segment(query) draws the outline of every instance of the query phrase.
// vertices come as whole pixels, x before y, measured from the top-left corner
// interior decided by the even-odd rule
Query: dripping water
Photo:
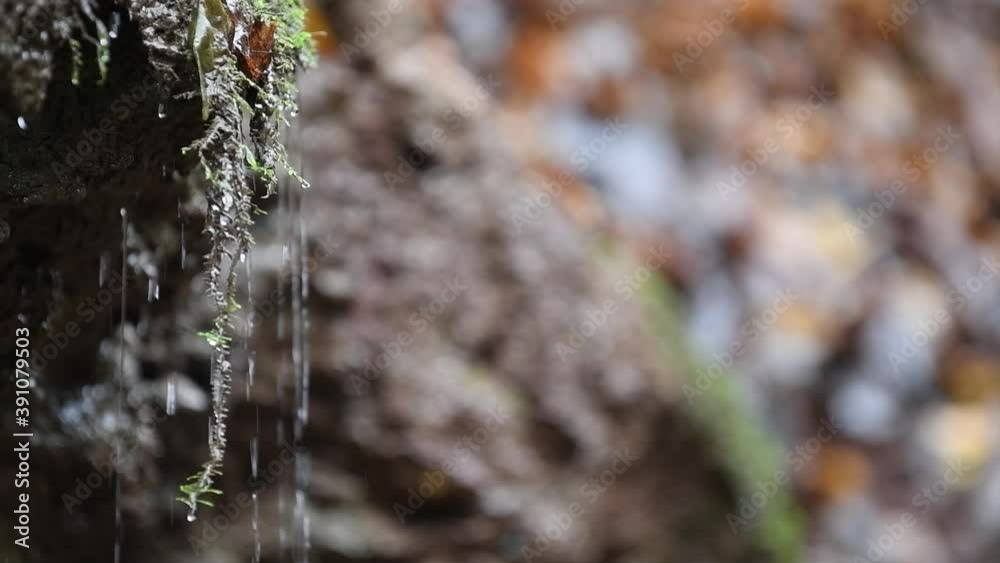
[[[127,239],[128,231],[128,216],[127,211],[123,206],[120,210],[121,220],[121,250],[122,254],[121,273],[122,288],[120,298],[120,332],[118,378],[118,396],[116,434],[115,516],[115,533],[114,562],[119,563],[121,559],[121,549],[123,541],[123,528],[121,504],[121,474],[118,470],[122,462],[122,434],[121,427],[123,421],[125,348],[126,344],[125,333],[127,306],[126,298],[127,294],[127,281],[126,272],[128,257]]]
[[[284,553],[286,548],[287,542],[286,511],[286,495],[283,480],[279,479],[278,484],[278,509],[279,531],[279,553]],[[276,422],[276,426],[277,444],[285,444],[284,427],[284,421],[279,414],[279,416]]]
[[[304,427],[308,425],[309,415],[310,352],[309,345],[310,324],[308,307],[309,287],[309,272],[307,266],[306,250],[308,247],[306,238],[304,221],[302,221],[300,211],[299,232],[300,260],[299,264],[300,310],[300,365],[301,391],[299,408],[297,414],[300,424]],[[300,194],[300,209],[304,194]]]
[[[178,218],[180,225],[180,262],[181,270],[185,270],[186,254],[185,222],[183,215],[182,214],[182,206],[180,200],[178,200]]]
[[[253,338],[253,325],[255,312],[254,297],[252,258],[252,250],[249,250],[245,253],[241,254],[240,258],[244,265],[246,278],[248,307],[245,319],[245,326],[244,349],[248,364],[246,380],[246,397],[248,401],[251,399],[251,394],[254,383],[254,375],[255,353],[250,349]]]
[[[159,300],[159,285],[158,281],[155,277],[151,277],[148,279],[147,296],[147,302],[150,302]]]
[[[17,121],[18,127],[22,130],[26,131],[28,129],[28,125],[26,119],[22,116],[18,116]]]
[[[254,491],[252,496],[253,500],[253,510],[251,523],[254,539],[254,550],[253,563],[260,563],[261,543],[259,524],[259,506],[258,502],[257,491]],[[255,406],[255,432],[252,443],[253,445],[253,451],[256,455],[257,451],[256,445],[259,443],[260,429],[260,409],[259,404]],[[251,460],[254,478],[256,478],[257,472],[257,458]]]
[[[287,340],[288,308],[288,300],[278,306],[277,335],[281,357],[277,371],[276,382],[276,392],[279,410],[276,425],[276,442],[281,445],[286,443],[284,418],[287,411],[286,384],[288,363],[284,359]],[[282,242],[282,259],[278,284],[278,291],[281,296],[286,296],[285,280],[291,273],[290,257],[288,247],[290,228],[290,195],[287,183],[287,175],[283,171],[278,175],[279,237]],[[287,493],[286,479],[278,481],[278,492],[279,554],[285,555],[288,543]]]
[[[252,563],[260,563],[261,557],[261,544],[259,526],[259,511],[258,494],[255,490],[252,494],[252,503],[253,507],[251,524],[254,537],[254,549]]]
[[[111,13],[111,22],[108,28],[108,36],[112,39],[117,39],[119,34],[119,30],[121,25],[121,16],[119,12],[115,11]]]
[[[296,377],[297,398],[295,422],[296,446],[304,441],[304,430],[308,423],[309,369],[308,341],[309,325],[307,304],[308,296],[307,242],[305,224],[303,215],[304,189],[296,189],[296,203],[294,214],[295,228],[292,233],[296,256],[294,281],[296,285],[293,304],[295,308],[296,324],[293,360]],[[297,448],[295,455],[295,488],[298,561],[303,563],[309,560],[309,524],[307,500],[308,480],[310,468],[308,453],[300,453]],[[299,158],[299,172],[303,174],[301,136],[302,120],[297,119],[293,129],[295,140],[290,145]]]
[[[258,476],[259,458],[258,441],[258,437],[254,436],[251,440],[250,447],[250,451],[251,473],[254,480],[256,480]]]
[[[173,416],[176,412],[176,382],[174,376],[172,375],[168,377],[167,387],[166,411],[168,416]]]
[[[100,258],[99,271],[99,287],[103,288],[108,277],[108,273],[110,266],[110,254],[105,252],[101,254]]]
[[[247,385],[247,398],[250,399],[250,395],[254,385],[255,377],[256,351],[250,351],[247,356],[248,360]]]

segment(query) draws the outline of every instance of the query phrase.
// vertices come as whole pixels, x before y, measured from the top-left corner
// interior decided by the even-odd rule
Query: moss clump
[[[689,416],[702,430],[719,453],[719,461],[737,487],[739,494],[749,496],[755,492],[755,483],[769,481],[780,468],[780,455],[778,446],[768,434],[762,422],[746,409],[730,374],[719,378],[697,398],[696,404],[687,403]],[[670,288],[662,280],[652,279],[643,289],[644,306],[650,313],[649,322],[663,346],[664,357],[681,376],[686,385],[696,386],[696,373],[705,366],[688,351],[689,347],[683,338],[681,322],[676,316],[678,306]],[[775,563],[796,563],[801,560],[805,536],[802,511],[789,491],[779,489],[762,512],[759,522],[753,527],[756,546],[769,553]]]
[[[216,309],[212,330],[202,334],[214,351],[211,377],[213,410],[209,436],[209,459],[181,489],[179,500],[189,507],[192,520],[199,504],[210,505],[202,496],[219,492],[211,484],[221,473],[226,444],[226,422],[232,375],[229,334],[233,314],[240,308],[236,300],[237,263],[244,257],[253,243],[251,228],[259,209],[252,203],[255,190],[247,172],[258,175],[268,196],[275,192],[279,165],[306,186],[291,167],[277,133],[285,114],[297,111],[296,72],[313,61],[311,38],[304,30],[305,10],[299,0],[279,0],[273,4],[258,0],[197,0],[189,37],[199,71],[200,90],[207,127],[205,135],[185,150],[196,153],[206,181],[207,217],[206,232],[212,245],[205,259],[209,295]],[[249,129],[245,132],[243,123],[249,116]]]

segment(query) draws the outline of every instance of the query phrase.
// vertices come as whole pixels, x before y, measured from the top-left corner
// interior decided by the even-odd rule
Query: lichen
[[[248,172],[259,177],[266,196],[275,193],[279,166],[304,186],[308,186],[288,164],[286,151],[278,139],[278,128],[297,107],[295,80],[297,70],[313,61],[311,40],[304,30],[304,9],[299,0],[278,0],[274,3],[239,0],[198,0],[189,36],[199,71],[200,93],[207,126],[205,135],[185,150],[196,153],[205,179],[208,206],[206,232],[212,245],[205,259],[208,293],[216,309],[212,329],[202,334],[214,351],[211,378],[213,408],[209,437],[209,460],[182,486],[179,500],[188,506],[193,520],[199,505],[211,505],[202,497],[219,492],[211,486],[221,473],[226,444],[226,422],[232,375],[230,355],[232,317],[240,307],[236,299],[237,264],[253,245],[251,227],[260,210],[254,204],[255,189]],[[249,131],[244,131],[244,117],[249,117]],[[270,45],[266,53],[260,49],[261,44]],[[266,61],[262,68],[248,66]],[[273,37],[254,36],[273,32]]]

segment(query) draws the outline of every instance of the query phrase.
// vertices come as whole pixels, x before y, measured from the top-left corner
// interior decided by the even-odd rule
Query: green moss
[[[766,431],[762,422],[750,413],[740,398],[731,374],[724,374],[691,402],[685,401],[690,418],[699,425],[712,443],[722,465],[737,486],[741,496],[750,497],[755,491],[755,483],[772,481],[776,472],[782,468],[779,447]],[[642,288],[643,305],[648,314],[648,320],[660,342],[664,358],[673,372],[681,376],[686,385],[696,389],[696,373],[707,366],[689,352],[689,346],[683,336],[682,324],[676,313],[680,308],[669,286],[661,280],[653,278]],[[804,543],[803,514],[789,491],[781,489],[772,497],[755,521],[753,528],[756,544],[771,555],[777,563],[799,563]]]
[[[231,321],[240,304],[236,300],[237,263],[253,244],[251,230],[255,216],[261,212],[253,203],[254,191],[247,172],[257,174],[268,196],[276,190],[279,165],[303,185],[308,186],[288,163],[286,150],[278,140],[278,127],[287,123],[283,115],[297,111],[296,73],[313,59],[311,41],[303,35],[305,11],[299,0],[278,0],[274,5],[256,0],[251,4],[245,0],[223,4],[221,0],[199,0],[188,34],[198,67],[203,116],[207,124],[205,135],[184,151],[196,153],[205,178],[208,220],[205,231],[212,244],[205,259],[208,293],[216,308],[212,329],[201,334],[213,349],[214,359],[211,377],[213,406],[209,437],[209,460],[181,488],[179,500],[190,508],[189,518],[193,519],[199,505],[209,505],[202,497],[217,492],[211,484],[221,474],[226,444],[226,424],[232,372],[230,363]],[[230,40],[234,22],[269,22],[275,25],[275,39],[270,68],[257,83],[240,70]],[[249,117],[249,145],[245,142],[244,117]]]
[[[232,25],[221,0],[199,0],[195,5],[194,14],[189,30],[189,40],[194,54],[199,77],[199,81],[202,104],[202,118],[207,121],[210,116],[210,98],[207,93],[206,78],[211,72],[217,69],[220,62],[228,56],[226,48]]]

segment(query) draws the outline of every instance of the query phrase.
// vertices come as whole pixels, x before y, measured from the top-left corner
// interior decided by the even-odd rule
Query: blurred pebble
[[[830,414],[843,422],[845,433],[854,438],[871,443],[878,443],[887,440],[895,435],[898,423],[899,407],[896,396],[884,387],[862,376],[852,376],[834,392],[829,405]]]

